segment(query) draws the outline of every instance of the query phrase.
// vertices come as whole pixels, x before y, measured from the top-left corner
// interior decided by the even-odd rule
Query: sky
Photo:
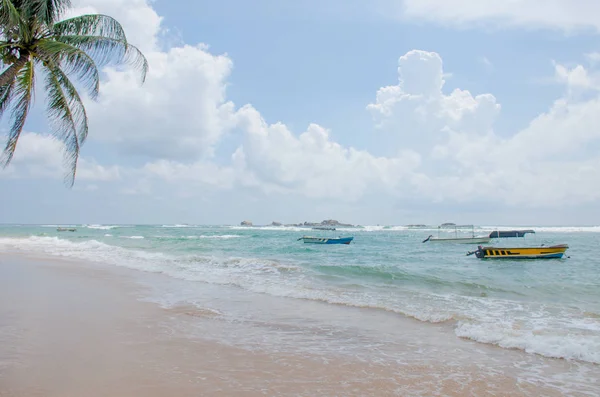
[[[143,85],[134,69],[126,66],[104,67],[98,100],[84,98],[91,130],[81,153],[75,186],[65,187],[61,144],[52,138],[44,115],[45,98],[39,84],[34,108],[10,166],[0,172],[0,223],[236,224],[245,219],[261,225],[276,221],[287,223],[333,219],[362,225],[452,222],[485,225],[600,225],[600,3],[584,0],[254,0],[188,1],[172,0],[74,0],[69,15],[99,13],[111,15],[122,23],[130,43],[142,49],[151,67]],[[2,121],[0,135],[7,129],[6,116]]]

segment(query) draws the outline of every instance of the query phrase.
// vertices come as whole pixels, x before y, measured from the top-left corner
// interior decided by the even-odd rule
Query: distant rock
[[[354,225],[341,223],[336,220],[331,219],[329,220],[324,220],[321,222],[310,222],[306,221],[302,223],[292,224],[285,224],[285,226],[296,227],[311,227],[309,228],[324,227],[332,228],[339,227],[357,227]]]
[[[444,223],[440,226],[443,227],[452,227],[457,225],[454,223]]]
[[[245,220],[240,223],[241,226],[253,226],[253,223],[251,221]]]
[[[339,222],[339,221],[331,219],[327,220],[323,220],[321,223],[321,226],[329,226],[348,227],[354,227],[354,225],[348,224],[344,224]]]
[[[278,222],[275,222],[275,221],[271,223],[271,226],[279,227],[282,226],[282,223]]]
[[[407,226],[407,227],[412,228],[424,228],[427,226],[423,224],[410,224],[408,225]]]

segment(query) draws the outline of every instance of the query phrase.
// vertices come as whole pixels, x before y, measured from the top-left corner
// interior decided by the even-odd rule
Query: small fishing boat
[[[495,230],[497,231],[492,231],[489,235],[490,238],[514,238],[525,237],[525,235],[529,233],[533,234],[536,232],[533,230],[527,229],[529,230],[507,230],[503,231]]]
[[[491,238],[490,236],[475,236],[474,231],[474,225],[458,225],[444,224],[438,227],[438,236],[429,235],[426,239],[422,241],[424,243],[429,241],[432,242],[463,243],[464,244],[479,244],[486,243],[490,242]],[[449,227],[454,228],[454,237],[440,237],[440,229],[445,229]],[[471,236],[458,236],[458,230],[462,228],[471,228]]]
[[[306,243],[315,244],[345,244],[347,245],[351,243],[354,237],[325,238],[323,237],[302,236],[304,237],[299,238],[298,241],[302,240]]]
[[[76,230],[76,228],[70,228],[58,227],[56,230],[59,232],[64,232],[66,231],[71,232],[75,232]]]
[[[558,245],[533,247],[514,247],[509,248],[493,247],[486,247],[478,246],[478,250],[467,253],[468,256],[475,254],[477,258],[484,259],[490,258],[497,259],[539,259],[562,258],[566,250],[569,248],[567,244],[562,244]]]
[[[333,227],[316,226],[318,227],[314,227],[311,229],[316,230],[330,231],[334,231],[337,229]]]

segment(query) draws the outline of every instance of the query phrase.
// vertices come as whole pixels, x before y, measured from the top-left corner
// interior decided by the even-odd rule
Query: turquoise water
[[[25,251],[93,261],[166,275],[186,282],[189,286],[210,284],[233,286],[252,293],[259,293],[278,298],[295,298],[382,311],[415,319],[424,324],[446,323],[455,337],[545,356],[600,364],[600,262],[596,255],[600,240],[600,227],[534,227],[536,234],[525,238],[492,240],[494,245],[553,244],[569,244],[568,258],[545,260],[481,260],[465,254],[476,247],[472,245],[420,242],[430,234],[438,234],[434,229],[411,229],[403,227],[369,227],[328,232],[297,228],[166,225],[145,226],[75,225],[77,232],[56,232],[56,225],[39,226],[0,226],[0,252]],[[304,234],[330,237],[355,236],[350,246],[303,244],[298,238]],[[477,227],[475,234],[488,234],[494,227]]]

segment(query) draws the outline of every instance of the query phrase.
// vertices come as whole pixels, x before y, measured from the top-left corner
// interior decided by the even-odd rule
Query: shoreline
[[[11,254],[0,256],[0,358],[0,396],[42,395],[46,396],[87,395],[92,397],[110,395],[130,396],[142,394],[150,396],[175,395],[300,395],[392,395],[505,396],[564,395],[561,388],[523,377],[528,362],[541,362],[559,375],[579,364],[562,360],[547,359],[461,340],[455,336],[445,339],[435,326],[425,334],[415,320],[398,318],[390,313],[375,313],[357,308],[340,308],[317,302],[280,301],[268,296],[255,296],[221,286],[187,283],[164,276],[113,266],[39,255]],[[148,297],[164,296],[184,285],[205,294],[205,302],[185,305],[179,301],[162,306]],[[456,346],[481,359],[483,364],[446,360],[454,355]],[[222,314],[241,304],[240,311],[248,310],[248,317],[233,321]],[[317,321],[316,312],[330,321],[328,330],[319,322],[315,328],[300,327],[296,322]],[[280,316],[270,323],[255,310],[264,310]],[[374,345],[374,341],[393,333],[394,343]],[[294,321],[284,322],[281,318],[294,312]],[[355,351],[346,351],[350,340],[358,346]],[[435,349],[448,349],[436,360]],[[509,366],[505,362],[515,358],[523,361]],[[370,330],[368,319],[376,323]]]

